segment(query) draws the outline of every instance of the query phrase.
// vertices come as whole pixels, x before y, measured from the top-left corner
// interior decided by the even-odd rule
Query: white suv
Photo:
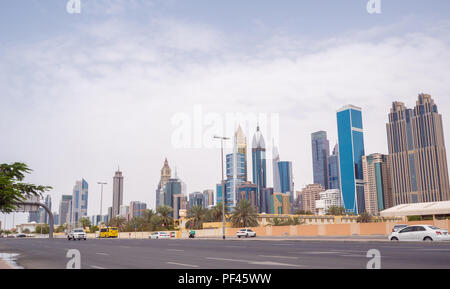
[[[84,230],[80,228],[72,230],[69,234],[68,232],[68,240],[82,240],[80,239],[86,240],[87,238],[87,236]]]
[[[237,232],[237,237],[239,238],[244,237],[248,238],[249,237],[256,237],[256,232],[255,232],[250,229],[242,229]]]

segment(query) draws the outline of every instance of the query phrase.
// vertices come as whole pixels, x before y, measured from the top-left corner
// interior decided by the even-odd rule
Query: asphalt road
[[[295,241],[291,240],[279,241],[262,241],[257,239],[231,240],[224,241],[220,240],[145,240],[90,239],[86,241],[69,241],[65,239],[0,239],[0,253],[19,253],[17,261],[18,265],[26,269],[45,268],[64,269],[69,260],[66,256],[68,249],[78,249],[81,254],[81,269],[239,269],[365,269],[369,259],[366,255],[370,249],[376,249],[380,251],[381,257],[381,268],[386,269],[421,268],[425,269],[440,268],[450,269],[450,243],[347,242],[339,241]]]

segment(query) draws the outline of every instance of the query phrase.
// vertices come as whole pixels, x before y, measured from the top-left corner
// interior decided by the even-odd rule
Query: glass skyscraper
[[[87,216],[88,198],[88,183],[83,178],[81,181],[77,181],[73,189],[72,201],[71,218],[71,224],[77,225],[79,220],[83,217]]]
[[[337,111],[337,120],[338,136],[339,150],[340,170],[341,190],[344,207],[347,211],[359,214],[365,211],[364,188],[362,158],[365,154],[362,116],[362,112],[361,108],[351,105],[347,105]]]
[[[328,158],[329,156],[329,142],[327,138],[327,133],[324,131],[319,131],[311,134],[312,150],[313,168],[313,172],[314,184],[319,184],[326,189],[330,188],[329,187]]]
[[[263,206],[261,203],[261,194],[264,188],[266,188],[266,167],[265,142],[259,127],[259,125],[255,134],[253,138],[252,147],[252,159],[253,179],[253,183],[257,185],[258,189],[257,194],[259,206],[260,210]]]
[[[291,205],[294,201],[294,186],[292,170],[292,162],[288,161],[279,161],[278,164],[280,180],[281,193],[290,195],[289,196],[289,198]]]
[[[338,145],[336,145],[333,150],[332,154],[328,157],[328,163],[329,185],[329,189],[340,189],[340,184],[339,163],[339,152]]]

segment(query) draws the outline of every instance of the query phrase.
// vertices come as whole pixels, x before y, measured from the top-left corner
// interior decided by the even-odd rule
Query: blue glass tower
[[[326,189],[330,188],[329,187],[328,156],[329,158],[329,142],[327,138],[327,133],[324,131],[318,131],[311,135],[312,150],[313,168],[313,172],[314,184],[319,184]]]
[[[233,153],[226,156],[226,175],[227,177],[225,191],[226,205],[230,207],[235,207],[238,201],[237,194],[237,187],[245,181],[246,175],[246,159],[244,154],[240,153]]]
[[[359,214],[365,211],[363,173],[362,158],[365,154],[362,115],[361,108],[352,105],[348,105],[338,110],[337,115],[338,138],[339,148],[339,153],[340,181],[343,203],[347,211]]]
[[[257,185],[258,189],[257,192],[258,204],[259,204],[258,208],[261,210],[263,207],[261,195],[264,188],[266,188],[266,163],[265,146],[265,142],[261,132],[258,126],[255,134],[253,138],[252,149],[252,159],[253,179],[253,183]]]

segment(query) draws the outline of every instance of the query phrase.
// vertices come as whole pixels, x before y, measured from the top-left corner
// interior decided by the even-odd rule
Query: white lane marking
[[[207,257],[206,259],[222,261],[239,262],[243,263],[247,263],[251,265],[259,265],[276,266],[280,266],[299,267],[305,267],[302,265],[298,265],[282,263],[267,261],[259,261],[245,260],[241,260],[222,258],[217,258]]]
[[[167,262],[167,264],[169,264],[181,266],[188,267],[197,268],[200,266],[188,264],[179,263],[171,262]]]
[[[92,265],[88,265],[92,268],[97,269],[107,269],[102,267]]]
[[[418,251],[450,251],[450,249],[446,249],[442,248],[443,249],[415,249]]]
[[[168,251],[174,251],[178,252],[182,252],[185,250],[177,249],[165,249]]]
[[[260,257],[276,258],[294,259],[298,259],[298,257],[285,256],[269,255],[257,255]]]
[[[95,254],[100,255],[109,256],[109,254],[105,253],[97,253]]]

